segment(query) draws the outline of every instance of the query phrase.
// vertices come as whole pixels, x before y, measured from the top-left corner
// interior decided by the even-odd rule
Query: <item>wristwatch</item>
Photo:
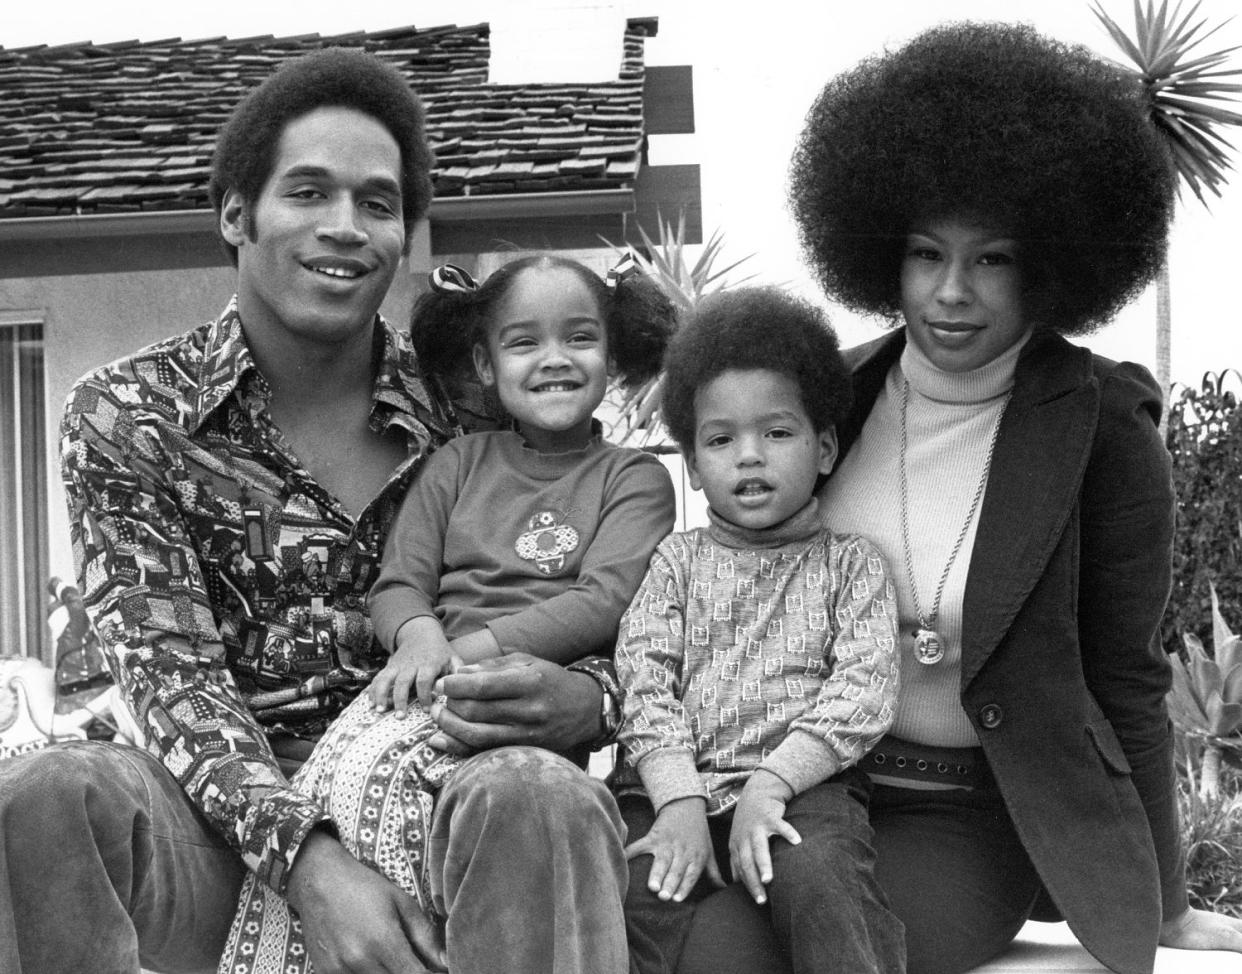
[[[600,657],[593,657],[571,663],[566,669],[587,675],[599,685],[602,691],[600,710],[600,736],[589,744],[590,748],[596,750],[612,744],[621,725],[623,711],[624,691],[617,680],[614,667],[611,661]]]
[[[622,716],[622,705],[619,688],[615,692],[601,680],[600,684],[603,691],[601,699],[601,734],[603,741],[612,742],[620,728]]]

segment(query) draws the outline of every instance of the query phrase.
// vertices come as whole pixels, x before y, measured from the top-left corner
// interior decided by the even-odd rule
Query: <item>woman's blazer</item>
[[[1036,331],[1019,355],[1013,393],[1000,425],[964,592],[961,703],[970,717],[1017,829],[1049,895],[1082,943],[1103,963],[1118,972],[1151,972],[1162,911],[1174,916],[1188,906],[1176,800],[1171,727],[1165,704],[1171,669],[1159,641],[1159,626],[1170,588],[1174,505],[1169,456],[1156,430],[1162,401],[1156,383],[1142,366],[1108,361],[1050,331]],[[906,340],[903,329],[845,353],[854,377],[855,408],[839,432],[842,456],[856,438]]]

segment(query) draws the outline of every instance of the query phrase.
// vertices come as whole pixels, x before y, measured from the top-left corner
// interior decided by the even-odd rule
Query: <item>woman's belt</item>
[[[874,748],[865,755],[858,765],[861,769],[872,775],[934,783],[945,786],[975,788],[992,782],[992,777],[981,747],[963,748],[931,746],[912,742],[889,735],[882,738]]]

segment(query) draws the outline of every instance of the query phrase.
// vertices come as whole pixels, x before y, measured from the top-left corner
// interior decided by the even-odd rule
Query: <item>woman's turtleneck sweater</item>
[[[909,340],[899,361],[893,366],[858,438],[821,491],[821,515],[826,526],[837,532],[856,533],[870,539],[887,559],[897,589],[901,686],[892,735],[928,745],[965,747],[978,745],[976,734],[960,703],[962,604],[981,503],[971,515],[972,503],[988,463],[993,437],[1014,383],[1014,370],[1024,339],[986,365],[963,374],[941,371]],[[944,641],[944,657],[937,664],[922,664],[915,658],[913,633],[920,627],[908,565],[912,565],[918,600],[926,617],[932,613],[940,580],[968,516],[970,521],[945,583],[935,620],[928,620]],[[906,468],[908,488],[909,559],[902,535],[901,469],[902,455],[902,394],[905,381],[909,382]]]

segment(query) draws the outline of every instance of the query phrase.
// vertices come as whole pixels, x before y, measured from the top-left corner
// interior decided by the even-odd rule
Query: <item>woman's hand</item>
[[[784,819],[786,804],[793,796],[791,787],[779,776],[758,768],[746,783],[735,808],[729,843],[733,879],[742,883],[758,904],[766,902],[765,885],[772,880],[770,841],[772,836],[778,836],[795,845],[801,842],[800,834]]]
[[[662,807],[650,830],[642,837],[624,849],[627,860],[646,854],[653,856],[647,887],[662,900],[680,902],[691,892],[703,871],[716,886],[724,885],[714,854],[709,830],[704,799],[697,797],[688,797],[671,801]]]
[[[1242,918],[1236,918],[1208,911],[1190,908],[1178,916],[1167,919],[1160,925],[1159,944],[1166,947],[1195,950],[1224,950],[1242,953]]]
[[[435,683],[435,694],[444,696],[431,706],[431,715],[442,731],[428,741],[435,747],[459,756],[506,745],[531,745],[562,752],[599,737],[602,690],[594,679],[584,674],[567,670],[558,664],[523,653],[512,653],[459,667]]]

